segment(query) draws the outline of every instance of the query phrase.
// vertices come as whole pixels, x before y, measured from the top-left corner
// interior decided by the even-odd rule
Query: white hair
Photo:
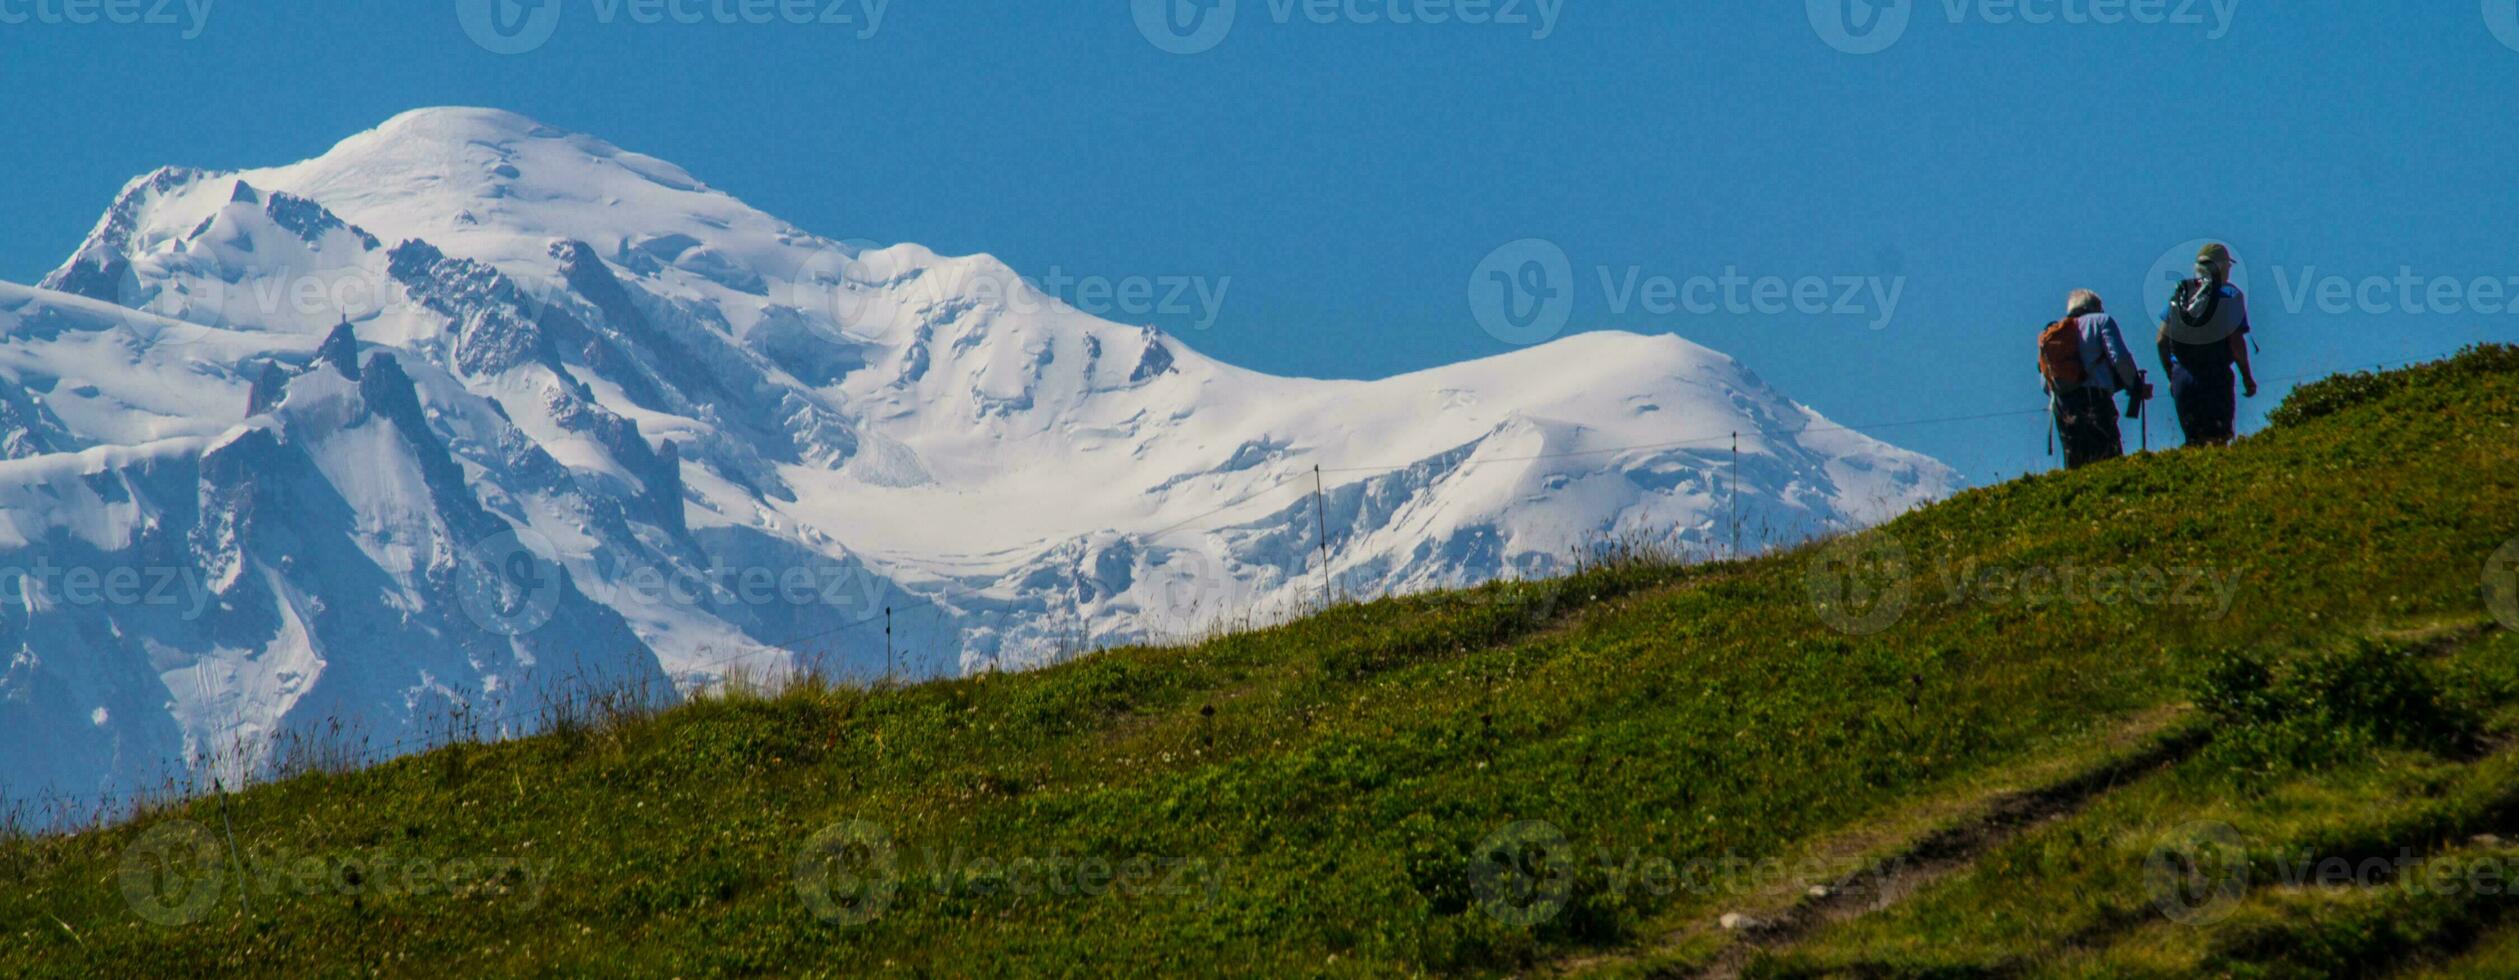
[[[2096,292],[2086,289],[2076,289],[2069,294],[2067,315],[2075,317],[2104,312],[2104,307],[2101,297]]]

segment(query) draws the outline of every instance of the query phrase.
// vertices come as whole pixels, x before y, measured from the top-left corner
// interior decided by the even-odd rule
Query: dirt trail
[[[1890,908],[2030,829],[2072,815],[2111,788],[2158,771],[2192,755],[2209,740],[2201,727],[2187,723],[2184,708],[2167,708],[2141,715],[2110,735],[2103,759],[2023,789],[1995,790],[1976,797],[1932,807],[1934,811],[1903,822],[1928,828],[1902,842],[1886,839],[1877,828],[1846,832],[1818,849],[1817,858],[1828,865],[1860,864],[1859,868],[1811,891],[1807,882],[1782,887],[1739,901],[1735,913],[1746,918],[1727,928],[1717,921],[1703,921],[1639,950],[1567,961],[1557,972],[1579,975],[1656,952],[1684,948],[1718,935],[1728,940],[1711,961],[1677,976],[1736,978],[1758,954],[1788,948],[1820,929]]]
[[[1972,799],[1935,804],[1888,825],[1929,828],[1902,842],[1875,827],[1850,830],[1818,848],[1821,858],[1835,864],[1861,863],[1861,867],[1813,892],[1798,884],[1740,900],[1736,913],[1746,918],[1727,928],[1718,921],[1702,921],[1643,949],[1566,962],[1560,972],[1577,974],[1655,952],[1677,950],[1720,936],[1724,943],[1711,961],[1675,975],[1723,979],[1738,977],[1759,954],[1790,948],[1823,928],[1889,909],[2031,829],[2076,814],[2113,787],[2165,769],[2193,755],[2211,739],[2209,731],[2191,721],[2185,706],[2172,706],[2137,716],[2108,737],[2100,762],[2062,773],[2023,776],[2030,788],[1989,792]],[[2420,656],[2441,656],[2487,632],[2480,623],[2454,621],[2415,626],[2377,635],[2408,646]]]

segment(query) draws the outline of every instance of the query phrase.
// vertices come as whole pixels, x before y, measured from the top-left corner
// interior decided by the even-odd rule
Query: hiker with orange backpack
[[[2118,413],[2112,398],[2118,391],[2130,392],[2128,414],[2137,418],[2151,394],[2114,318],[2105,312],[2101,296],[2087,289],[2070,293],[2066,318],[2043,329],[2039,341],[2040,371],[2051,400],[2055,425],[2064,445],[2068,468],[2076,468],[2123,456]]]
[[[2162,320],[2157,352],[2171,380],[2171,392],[2189,446],[2224,446],[2234,439],[2237,397],[2232,375],[2234,366],[2248,398],[2258,394],[2248,347],[2251,326],[2245,294],[2230,282],[2235,261],[2228,247],[2214,242],[2203,247],[2196,260],[2196,277],[2182,282]]]

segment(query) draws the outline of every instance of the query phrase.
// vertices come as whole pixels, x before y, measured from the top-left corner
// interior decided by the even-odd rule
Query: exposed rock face
[[[1729,543],[1731,516],[1782,535],[1872,521],[1956,487],[1938,463],[1830,426],[1722,355],[1674,338],[1599,333],[1382,382],[1314,382],[1225,366],[1156,329],[1107,323],[1061,305],[988,256],[941,257],[911,244],[870,250],[811,235],[715,191],[668,163],[496,111],[432,110],[400,116],[312,161],[238,174],[164,169],[127,185],[79,251],[39,289],[0,285],[0,569],[37,564],[165,576],[167,602],[0,602],[0,745],[45,743],[47,753],[0,753],[0,796],[95,798],[185,772],[245,775],[287,738],[345,721],[382,751],[419,746],[452,715],[528,724],[537,699],[592,685],[702,685],[729,672],[802,666],[871,677],[885,666],[876,620],[894,608],[896,648],[918,672],[1027,666],[1084,645],[1182,637],[1236,617],[1297,612],[1317,595],[1324,562],[1342,594],[1377,594],[1560,571],[1576,550],[1631,533],[1707,548]]]

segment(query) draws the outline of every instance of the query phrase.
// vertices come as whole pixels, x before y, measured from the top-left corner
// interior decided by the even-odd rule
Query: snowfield
[[[0,798],[74,816],[116,796],[268,772],[285,746],[319,744],[373,758],[416,749],[468,725],[492,735],[529,729],[543,701],[592,686],[687,690],[731,675],[807,667],[864,678],[1034,666],[1077,648],[1187,636],[1228,621],[1293,614],[1318,601],[1325,527],[1329,578],[1340,595],[1368,596],[1559,572],[1579,550],[1628,534],[1710,551],[1733,541],[1735,507],[1749,545],[1874,522],[1957,489],[1940,463],[1830,425],[1727,357],[1677,338],[1591,332],[1507,355],[1371,382],[1282,379],[1222,364],[1153,329],[1106,322],[1059,304],[993,258],[842,244],[760,213],[668,163],[504,112],[436,108],[402,115],[312,161],[238,174],[167,168],[130,183],[77,253],[37,288],[0,284],[0,746]]]

